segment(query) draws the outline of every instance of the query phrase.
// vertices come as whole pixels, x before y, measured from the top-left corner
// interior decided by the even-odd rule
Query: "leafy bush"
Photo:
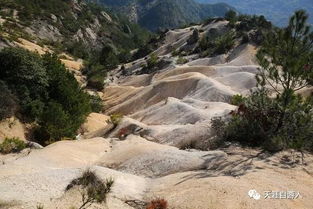
[[[179,57],[176,63],[179,64],[184,64],[188,62],[188,60],[182,57]]]
[[[106,201],[107,196],[110,192],[114,182],[112,179],[108,179],[104,181],[99,178],[94,172],[90,170],[87,170],[83,172],[81,176],[71,181],[71,183],[67,186],[66,191],[70,190],[71,189],[76,186],[78,186],[80,190],[82,197],[82,204],[79,208],[79,209],[86,208],[90,207],[93,203],[102,203]]]
[[[84,59],[88,59],[90,55],[91,52],[88,50],[88,46],[86,46],[86,44],[81,41],[73,41],[75,42],[70,42],[66,43],[65,48],[65,50],[71,54],[72,55],[76,57]]]
[[[231,31],[226,33],[221,36],[217,36],[217,37],[212,39],[207,36],[202,37],[199,41],[199,45],[197,49],[196,48],[196,52],[199,51],[201,52],[202,57],[209,56],[214,56],[227,53],[230,50],[234,47],[235,43],[235,33]]]
[[[178,50],[173,50],[175,51],[171,51],[173,52],[171,53],[173,57],[178,56],[180,55],[180,51]]]
[[[300,96],[294,96],[292,101],[288,106],[283,108],[282,101],[278,99],[268,97],[268,93],[263,91],[256,91],[240,105],[237,111],[232,112],[232,117],[228,120],[224,121],[215,119],[212,126],[219,138],[228,141],[238,141],[245,145],[254,146],[262,146],[268,150],[275,151],[286,148],[307,149],[313,149],[311,139],[313,135],[313,115],[312,110],[313,104],[307,100],[303,100]],[[279,122],[281,115],[284,111],[285,113],[282,126]]]
[[[101,53],[100,54],[99,60],[100,64],[104,66],[105,67],[110,70],[116,68],[119,63],[119,61],[117,53],[113,47],[114,46],[109,45],[105,45],[102,49]]]
[[[14,152],[12,153],[19,152],[27,147],[25,146],[27,146],[25,142],[16,137],[12,138],[5,138],[5,139],[0,145],[0,153],[4,154],[8,154]]]
[[[215,54],[223,54],[227,53],[230,49],[232,49],[235,43],[235,34],[233,32],[229,32],[223,35],[224,36],[218,37],[215,41],[215,51],[214,49]]]
[[[272,29],[272,25],[271,22],[266,20],[264,16],[260,16],[252,15],[254,16],[246,15],[240,15],[237,17],[239,22],[235,27],[237,31],[249,31],[254,29],[257,30],[268,30]]]
[[[68,137],[74,137],[73,132],[74,134],[78,127],[74,125],[75,123],[76,122],[71,120],[71,116],[69,114],[63,107],[61,104],[54,102],[50,102],[45,109],[43,114],[42,114],[40,123],[47,136],[50,136],[45,140],[56,140],[60,139],[65,136]],[[41,139],[37,139],[41,141],[44,139],[42,138]]]
[[[18,105],[18,101],[16,97],[10,90],[4,82],[0,80],[0,117],[0,121],[3,119],[8,118],[14,115],[17,110]]]
[[[92,59],[90,60],[84,64],[85,68],[83,69],[83,73],[86,74],[87,78],[87,86],[95,89],[100,91],[103,90],[104,86],[104,80],[106,79],[107,75],[107,71],[105,67],[106,66],[101,65],[97,60]]]
[[[90,103],[92,112],[98,112],[96,113],[102,112],[102,111],[104,107],[103,100],[97,95],[90,95]]]
[[[147,62],[147,66],[148,68],[152,68],[156,66],[158,62],[158,56],[156,54],[152,53],[149,57],[149,58]]]
[[[139,48],[133,56],[133,60],[135,60],[146,56],[152,52],[153,51],[153,47],[151,45],[147,44],[148,45],[145,45]]]
[[[229,10],[229,11],[225,13],[225,19],[229,21],[231,21],[236,20],[237,16],[237,13],[233,10]]]
[[[0,64],[1,62],[0,75],[1,79],[6,82],[8,86],[17,96],[20,100],[21,109],[23,113],[27,114],[31,118],[35,118],[40,116],[41,112],[37,112],[35,115],[32,109],[32,101],[37,100],[39,104],[39,102],[47,99],[48,76],[43,64],[43,62],[40,56],[29,52],[23,49],[17,48],[6,48],[0,52]]]
[[[105,83],[104,80],[106,77],[106,73],[104,72],[99,72],[89,76],[88,79],[87,86],[95,89],[99,91],[103,90],[104,88]]]
[[[244,102],[246,98],[241,95],[237,94],[238,95],[234,95],[231,99],[231,104],[234,105],[238,106],[244,103]]]
[[[229,24],[227,24],[231,27],[234,27],[236,22],[237,22],[237,13],[235,11],[231,10],[230,9],[227,13],[226,11],[225,18],[225,19],[229,21]]]
[[[46,67],[49,77],[49,89],[48,94],[49,102],[47,103],[39,123],[46,131],[49,136],[49,139],[58,140],[62,137],[68,137],[72,138],[76,133],[76,131],[85,120],[87,116],[91,111],[90,100],[89,95],[82,90],[73,75],[65,69],[64,65],[58,59],[56,55],[46,54],[43,58],[45,69]]]
[[[122,114],[113,114],[111,115],[110,116],[110,120],[113,125],[117,126],[120,122],[122,120],[123,116]]]

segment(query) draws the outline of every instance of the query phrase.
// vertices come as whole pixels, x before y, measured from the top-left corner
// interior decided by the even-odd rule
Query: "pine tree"
[[[290,110],[294,109],[295,104],[302,101],[295,95],[296,91],[309,86],[313,76],[313,33],[308,23],[307,24],[308,16],[305,11],[299,10],[290,18],[289,25],[283,29],[279,29],[268,34],[262,47],[257,54],[257,58],[261,67],[260,72],[257,76],[258,83],[261,89],[265,89],[270,85],[270,89],[276,92],[277,97],[276,99],[279,104],[280,113],[278,117],[278,121],[274,133],[277,133],[284,125],[288,123],[288,114],[291,115]]]
[[[261,49],[257,54],[257,58],[261,66],[259,75],[257,76],[258,84],[262,86],[269,84],[278,95],[286,94],[287,97],[294,92],[308,86],[310,81],[313,77],[313,32],[311,32],[309,24],[307,22],[308,16],[305,11],[299,9],[290,19],[289,24],[287,28],[277,30],[268,34]]]

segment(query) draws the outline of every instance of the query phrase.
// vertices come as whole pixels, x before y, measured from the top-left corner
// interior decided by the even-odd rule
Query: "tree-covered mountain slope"
[[[0,19],[1,17],[0,33],[3,40],[6,33],[8,37],[5,39],[14,40],[19,37],[23,37],[29,40],[30,39],[60,48],[75,48],[75,46],[81,46],[81,48],[100,49],[105,45],[109,44],[118,49],[130,49],[134,48],[148,37],[148,33],[137,25],[129,22],[126,18],[112,14],[99,5],[75,0],[49,0],[43,1],[29,0],[26,5],[23,0],[0,0]]]
[[[264,15],[276,25],[280,26],[289,24],[288,23],[289,14],[293,12],[298,9],[305,9],[311,16],[309,21],[312,25],[313,21],[313,0],[294,0],[290,1],[282,0],[274,0],[276,1],[268,0],[195,0],[201,3],[217,3],[224,2],[234,7],[239,11],[243,13],[250,14]]]
[[[154,0],[150,1],[144,0],[128,0],[124,1],[102,0],[97,0],[97,2],[101,3],[121,12],[129,17],[133,21],[138,23],[142,26],[149,29],[154,31],[160,29],[169,28],[173,28],[188,24],[192,22],[198,22],[206,18],[210,17],[223,16],[228,10],[232,8],[226,4],[222,3],[216,4],[200,4],[192,0]]]

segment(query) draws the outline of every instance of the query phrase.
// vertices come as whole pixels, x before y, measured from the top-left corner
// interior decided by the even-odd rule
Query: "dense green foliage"
[[[63,64],[58,59],[56,55],[47,54],[42,57],[38,55],[19,48],[7,48],[0,52],[0,62],[2,65],[0,71],[1,83],[5,82],[9,89],[18,99],[17,103],[20,107],[20,112],[24,120],[36,121],[39,127],[35,133],[36,139],[43,144],[47,140],[58,140],[64,137],[73,137],[79,127],[84,121],[86,116],[91,110],[90,97],[82,90],[72,74],[66,70]]]
[[[235,33],[232,31],[230,31],[218,37],[214,38],[213,39],[207,36],[204,36],[199,42],[199,46],[196,50],[196,51],[200,51],[202,56],[214,56],[226,53],[231,49],[232,49],[235,44]]]
[[[92,112],[94,112],[98,113],[102,112],[105,106],[104,105],[103,101],[100,97],[99,95],[90,95],[90,103]]]
[[[41,117],[40,125],[49,135],[49,139],[59,139],[63,137],[73,137],[76,131],[84,121],[86,116],[91,110],[90,101],[89,97],[80,87],[73,75],[65,69],[64,65],[57,59],[56,55],[47,54],[43,58],[44,65],[48,75],[49,80],[48,97],[49,102],[45,104],[44,112]]]
[[[225,121],[218,119],[213,121],[213,125],[216,131],[218,128],[218,137],[227,141],[238,141],[245,145],[254,146],[262,146],[266,149],[272,151],[277,151],[285,148],[306,149],[313,150],[313,144],[312,140],[313,134],[313,115],[312,111],[313,105],[312,100],[308,99],[304,99],[299,96],[294,96],[287,106],[282,106],[283,103],[280,99],[268,97],[268,92],[264,91],[256,91],[249,97],[243,100],[239,106],[238,111],[233,112],[229,121]],[[284,113],[283,123],[280,126],[280,117]]]
[[[5,154],[13,153],[18,152],[19,152],[27,147],[26,143],[18,138],[5,138],[3,142],[1,143],[0,144],[0,153]]]
[[[231,103],[233,105],[239,106],[240,105],[244,103],[246,98],[239,94],[235,95],[232,97],[230,104]]]
[[[199,53],[203,57],[209,57],[227,53],[236,46],[237,43],[243,44],[248,43],[253,43],[258,45],[262,43],[264,39],[265,34],[273,29],[272,24],[268,21],[262,16],[237,15],[235,11],[230,10],[225,14],[225,18],[214,19],[210,19],[206,20],[204,24],[209,24],[215,21],[221,20],[225,20],[225,19],[229,21],[226,33],[225,31],[220,31],[215,28],[210,29],[206,35],[202,36],[202,38],[198,40],[198,45],[192,53]]]
[[[214,120],[213,124],[218,136],[226,140],[234,140],[250,146],[262,146],[271,151],[275,151],[287,148],[292,148],[300,150],[313,150],[313,96],[306,98],[296,94],[296,91],[309,85],[308,81],[313,78],[313,53],[312,49],[313,39],[313,32],[310,32],[310,28],[307,24],[307,14],[303,11],[298,11],[291,18],[288,27],[279,30],[275,30],[268,34],[262,46],[257,55],[257,58],[261,66],[259,74],[257,76],[258,90],[252,93],[251,97],[245,98],[237,96],[233,100],[240,105],[238,110],[233,112],[229,121]],[[271,93],[275,93],[276,97],[270,97]]]
[[[229,10],[225,15],[225,19],[229,21],[235,21],[237,16],[237,13],[233,10]]]
[[[273,31],[266,36],[266,39],[263,44],[257,55],[257,59],[262,67],[259,76],[257,77],[261,85],[269,84],[279,95],[282,95],[281,91],[275,87],[274,82],[283,87],[283,91],[286,95],[303,88],[307,86],[309,79],[313,78],[313,49],[312,51],[313,43],[313,32],[310,32],[310,27],[306,22],[308,17],[304,11],[297,11],[294,16],[292,16],[288,27],[282,30]]]
[[[18,107],[17,100],[14,94],[13,94],[5,83],[6,82],[4,82],[0,80],[0,120],[5,119],[3,118],[8,118],[14,115],[17,110]]]
[[[27,52],[27,51],[20,49],[9,48],[4,50],[0,52],[0,61],[1,65],[0,72],[0,78],[6,83],[9,88],[19,99],[19,103],[21,107],[21,111],[25,113],[29,118],[33,119],[39,116],[42,112],[43,105],[43,101],[47,98],[48,77],[42,61],[39,55]]]

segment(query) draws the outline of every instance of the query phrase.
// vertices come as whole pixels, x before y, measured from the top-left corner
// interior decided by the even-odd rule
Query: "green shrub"
[[[207,36],[202,37],[199,41],[199,45],[195,52],[201,52],[201,56],[203,57],[208,56],[214,56],[227,53],[230,50],[234,47],[235,43],[235,33],[231,31],[226,33],[221,36],[217,36],[213,38],[210,38]]]
[[[90,55],[91,52],[88,50],[88,46],[84,43],[81,41],[73,41],[75,42],[70,42],[66,43],[65,48],[66,51],[72,55],[76,57],[84,59],[88,59]]]
[[[106,77],[106,73],[98,72],[100,73],[98,73],[91,75],[88,77],[87,86],[97,90],[100,91],[102,91],[104,88],[105,83],[104,81]]]
[[[220,139],[228,141],[236,141],[248,146],[261,146],[270,151],[277,151],[286,148],[290,148],[312,150],[313,122],[313,114],[312,110],[313,104],[310,100],[304,100],[299,96],[294,95],[292,101],[284,108],[282,100],[268,97],[268,93],[263,91],[258,91],[253,93],[250,97],[246,98],[243,103],[239,106],[238,110],[232,113],[232,117],[228,120],[224,121],[220,119],[216,119],[212,121],[212,127]],[[282,120],[281,118],[283,113],[285,113]],[[284,123],[280,123],[281,119]]]
[[[0,121],[6,118],[8,118],[14,115],[17,110],[18,106],[18,101],[15,95],[13,94],[12,93],[8,87],[4,82],[0,80],[0,117]]]
[[[233,27],[237,21],[237,13],[235,11],[231,10],[230,9],[227,13],[226,11],[225,18],[225,19],[229,21],[229,26]]]
[[[234,95],[231,99],[231,104],[234,105],[239,106],[239,105],[244,103],[246,98],[241,95],[237,94],[238,95]]]
[[[5,138],[5,139],[0,145],[0,153],[5,154],[20,152],[21,150],[25,149],[27,145],[26,144],[25,142],[16,137],[12,137],[14,138]]]
[[[45,131],[49,137],[45,140],[58,140],[65,136],[68,137],[74,137],[74,135],[77,129],[78,129],[75,122],[71,120],[71,116],[69,114],[63,107],[61,104],[54,102],[50,102],[45,109],[43,114],[42,115],[40,123],[41,126]]]
[[[232,49],[235,43],[235,34],[233,32],[229,32],[223,35],[224,36],[218,37],[215,41],[215,54],[223,54],[227,53],[230,49]]]
[[[243,33],[242,36],[241,44],[245,44],[249,42],[250,40],[250,39],[247,33]]]
[[[40,112],[35,115],[32,114],[31,109],[31,102],[35,100],[43,101],[43,100],[47,99],[47,93],[48,81],[49,79],[42,60],[40,56],[20,48],[6,48],[0,52],[0,61],[1,65],[0,72],[0,76],[3,81],[5,81],[9,88],[17,95],[20,100],[21,110],[31,118],[35,118],[40,116]]]
[[[67,137],[71,138],[75,135],[77,130],[91,111],[91,105],[89,95],[83,91],[74,77],[65,67],[61,62],[56,55],[47,54],[42,57],[38,55],[19,48],[7,48],[0,52],[0,62],[2,65],[0,69],[0,75],[4,82],[0,82],[1,93],[0,97],[5,96],[7,100],[1,101],[6,112],[2,117],[6,117],[15,113],[16,106],[19,105],[22,118],[31,121],[36,121],[39,126],[35,132],[36,140],[42,144],[46,141],[52,141],[59,140],[63,137]],[[16,101],[14,97],[18,98]]]
[[[90,100],[91,108],[92,112],[98,112],[96,113],[102,112],[104,107],[103,100],[97,95],[90,95]]]
[[[78,187],[81,193],[82,197],[82,204],[79,208],[87,208],[93,204],[94,203],[101,203],[106,202],[107,195],[110,193],[114,182],[113,179],[107,179],[104,181],[99,178],[94,172],[90,170],[87,170],[83,172],[81,176],[77,178],[72,180],[70,184],[67,186],[66,191],[70,190],[71,189],[76,186]]]
[[[118,54],[114,48],[113,46],[109,45],[105,45],[102,49],[99,59],[99,63],[109,70],[116,68],[119,63]]]
[[[132,59],[135,60],[146,56],[152,52],[153,51],[153,47],[151,45],[147,44],[148,45],[145,45],[139,48],[133,56]]]
[[[149,57],[148,61],[147,62],[147,66],[148,68],[152,68],[156,66],[158,62],[158,56],[154,53],[152,53]]]
[[[45,111],[42,115],[40,123],[41,126],[46,128],[48,133],[53,140],[58,140],[62,137],[73,137],[76,133],[76,131],[85,120],[87,116],[91,111],[89,95],[83,91],[72,74],[66,70],[64,66],[61,62],[56,55],[46,54],[43,58],[44,64],[46,68],[50,78],[49,83],[49,89],[48,93],[50,101],[46,105]],[[52,109],[54,109],[59,118],[50,118],[54,115]]]
[[[113,114],[111,115],[110,116],[110,120],[113,125],[117,126],[120,122],[122,120],[123,116],[122,114]]]
[[[173,57],[177,56],[181,55],[180,54],[179,50],[174,50],[173,52],[172,50],[172,55]]]
[[[189,61],[185,58],[181,57],[179,57],[176,63],[179,64],[184,64],[188,62]]]
[[[267,21],[264,16],[260,16],[252,15],[254,16],[246,15],[240,15],[236,18],[238,18],[239,23],[235,25],[236,30],[239,31],[247,31],[245,32],[252,30],[268,30],[272,29],[272,25],[271,22]]]

